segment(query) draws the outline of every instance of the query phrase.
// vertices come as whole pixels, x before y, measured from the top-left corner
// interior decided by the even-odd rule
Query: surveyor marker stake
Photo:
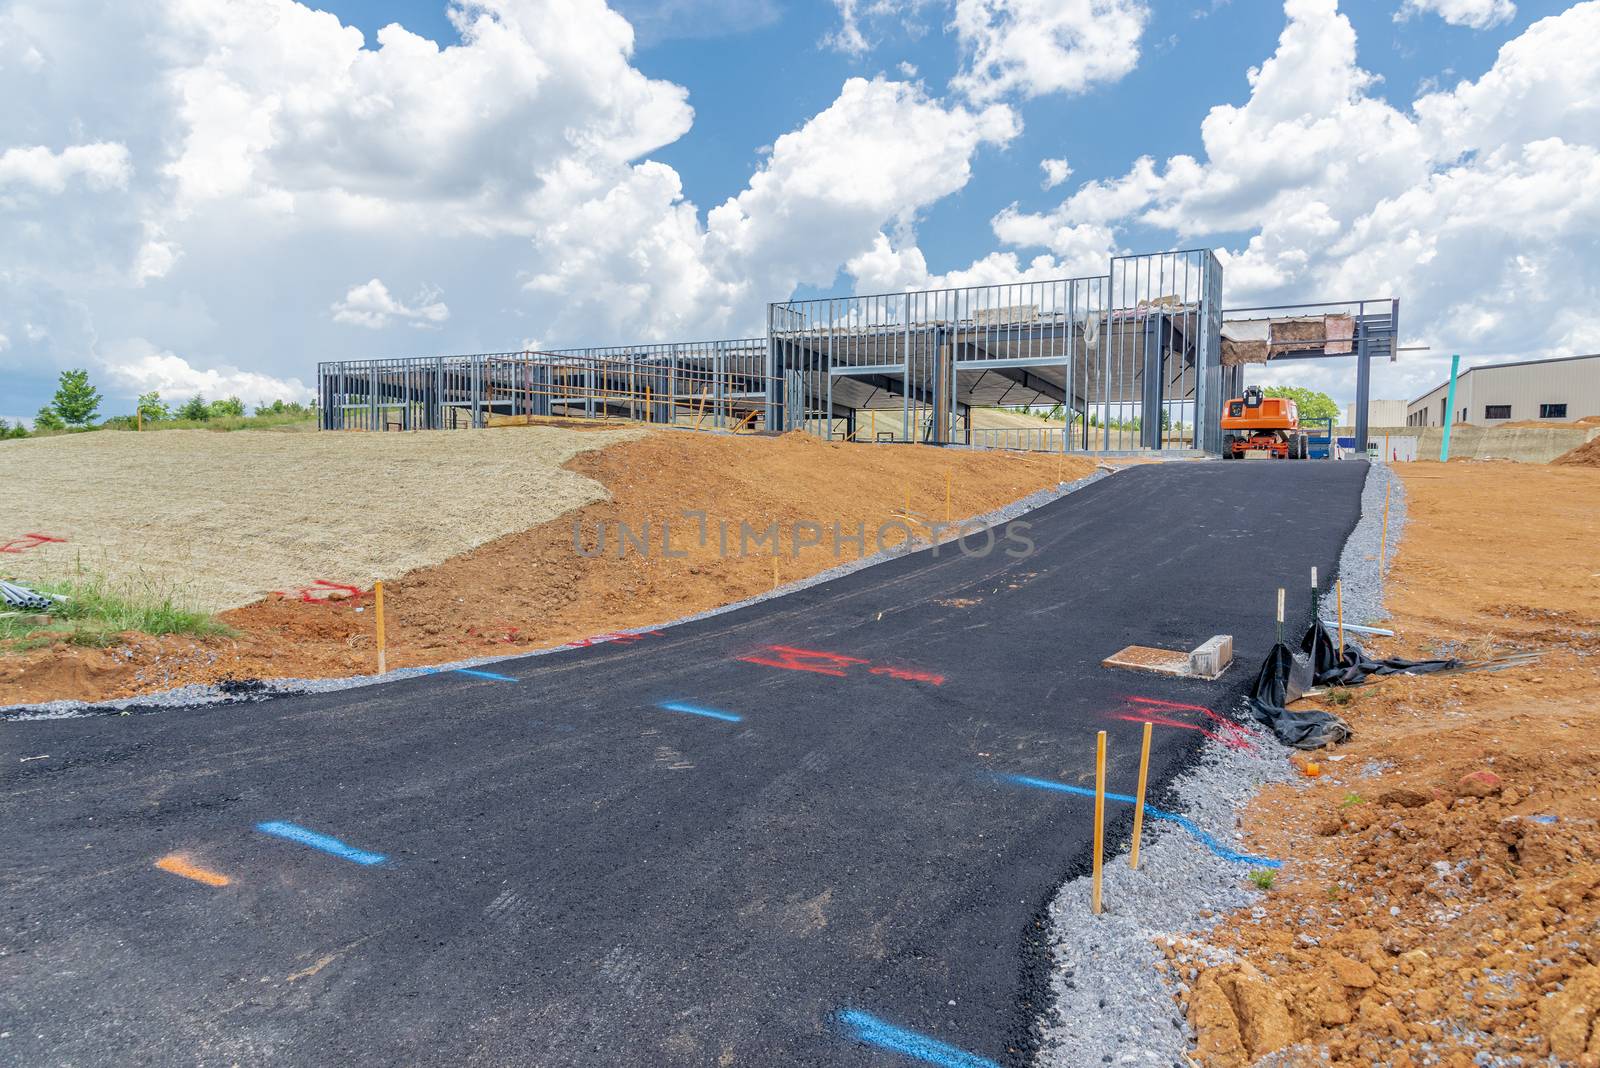
[[[1105,779],[1105,767],[1107,736],[1105,730],[1097,732],[1096,759],[1096,788],[1094,812],[1092,894],[1092,912],[1098,916],[1102,910],[1102,865],[1104,837]]]
[[[1148,777],[1148,769],[1152,735],[1152,721],[1144,721],[1139,774],[1132,835],[1132,847],[1130,857],[1130,868],[1137,870],[1139,862],[1139,856]]]

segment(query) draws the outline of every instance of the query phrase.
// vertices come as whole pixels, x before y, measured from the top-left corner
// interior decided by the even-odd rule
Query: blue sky
[[[165,0],[92,14],[89,0],[10,0],[0,8],[0,97],[26,103],[0,113],[0,280],[0,418],[27,417],[47,399],[60,369],[86,365],[117,412],[139,393],[306,397],[317,360],[740,335],[757,332],[766,300],[1098,273],[1111,253],[1209,245],[1224,258],[1228,304],[1399,296],[1407,341],[1434,349],[1378,371],[1378,394],[1413,397],[1434,384],[1452,350],[1475,362],[1600,350],[1600,326],[1573,310],[1600,302],[1600,76],[1585,47],[1600,34],[1600,0],[1569,4],[1506,0],[1229,0],[834,0],[617,0],[610,12],[601,0],[467,0],[452,16],[441,1]],[[1349,368],[1297,368],[1298,379],[1347,398]],[[1044,160],[1066,161],[1071,174],[1046,187]]]

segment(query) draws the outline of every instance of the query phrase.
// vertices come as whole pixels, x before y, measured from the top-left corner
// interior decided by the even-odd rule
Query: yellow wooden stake
[[[1344,651],[1344,632],[1342,608],[1342,580],[1336,580],[1335,585],[1339,655],[1342,661]]]
[[[1092,888],[1092,912],[1098,916],[1102,910],[1102,866],[1104,839],[1105,776],[1107,734],[1103,729],[1097,733],[1096,760],[1096,788],[1094,814]]]
[[[1380,545],[1380,580],[1382,580],[1386,564],[1386,550],[1387,532],[1390,504],[1390,494],[1392,490],[1392,477],[1386,486]]]
[[[1130,867],[1136,871],[1138,867],[1142,827],[1148,778],[1148,768],[1152,737],[1152,722],[1146,721],[1143,726],[1143,734],[1132,836],[1132,846],[1130,858]]]
[[[378,674],[386,673],[386,642],[383,591],[383,584],[380,579],[374,582],[374,593],[376,620],[376,637],[378,664]]]
[[[779,582],[779,565],[776,555],[773,559],[772,571],[773,569],[773,587],[774,589],[778,588]]]

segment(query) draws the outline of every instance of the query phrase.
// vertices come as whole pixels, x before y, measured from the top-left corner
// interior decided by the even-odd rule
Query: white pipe
[[[1395,636],[1395,632],[1388,629],[1357,625],[1347,622],[1342,625],[1345,630],[1374,635],[1391,637]],[[1332,628],[1338,626],[1333,621],[1321,620],[1325,627]]]

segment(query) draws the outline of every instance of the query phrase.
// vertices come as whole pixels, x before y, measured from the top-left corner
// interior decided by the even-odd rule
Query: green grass
[[[1260,890],[1267,891],[1273,887],[1275,880],[1276,872],[1270,869],[1258,869],[1249,873],[1248,880]]]
[[[157,421],[148,421],[143,424],[143,432],[169,430],[198,429],[217,431],[225,431],[300,428],[313,429],[318,415],[313,411],[299,413],[281,413],[232,417],[220,417],[203,420],[169,419]],[[118,429],[134,429],[130,419],[128,427],[117,426]]]
[[[72,644],[97,647],[113,645],[121,633],[134,631],[150,635],[186,635],[201,638],[232,636],[235,632],[210,614],[186,606],[174,590],[151,583],[129,582],[115,584],[102,576],[84,575],[62,580],[21,583],[31,589],[64,597],[47,613],[19,612],[8,607],[0,612],[0,650],[19,652],[64,640]],[[48,615],[48,621],[40,622],[40,615]]]

